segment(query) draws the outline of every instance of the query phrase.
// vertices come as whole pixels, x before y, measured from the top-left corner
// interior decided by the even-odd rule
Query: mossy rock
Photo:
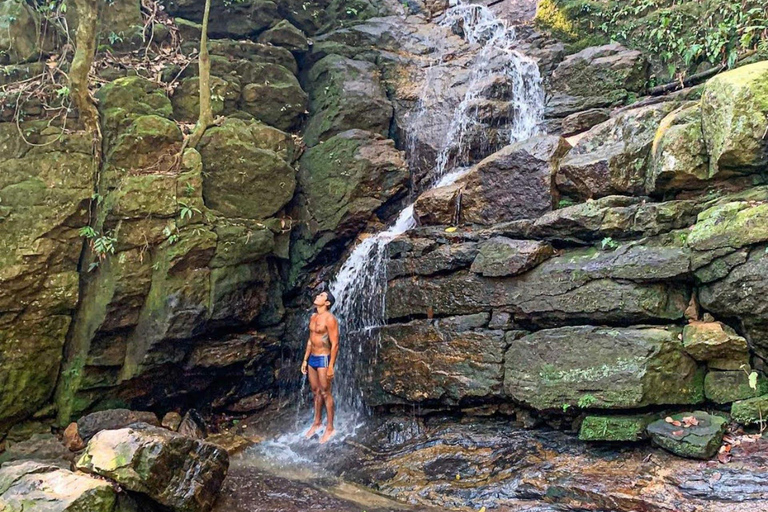
[[[243,85],[239,107],[243,110],[253,115],[256,119],[282,130],[288,130],[295,129],[301,121],[306,110],[308,97],[291,71],[279,65],[267,63],[253,65],[254,81]]]
[[[16,0],[3,0],[0,4],[0,46],[3,50],[0,54],[0,64],[17,64],[33,60],[42,52],[39,44],[41,36],[40,23],[40,16],[33,8],[24,1]]]
[[[128,512],[129,508],[122,508],[128,504],[124,501],[115,509],[118,500],[116,492],[108,481],[92,477],[80,472],[76,473],[60,467],[56,464],[33,461],[18,461],[3,465],[0,469],[0,503],[4,512],[43,511],[75,511],[79,510],[91,512]]]
[[[173,115],[174,119],[187,122],[197,122],[200,107],[199,100],[199,77],[191,77],[183,79],[171,98],[173,109]],[[230,83],[213,75],[210,80],[211,93],[211,109],[214,117],[233,110],[240,94],[240,86],[236,83]],[[226,104],[230,109],[224,108]]]
[[[655,134],[651,151],[651,160],[646,188],[651,193],[663,193],[672,191],[703,188],[707,180],[711,178],[707,152],[701,128],[701,110],[698,104],[682,106],[661,120]]]
[[[768,140],[765,136],[768,126],[768,60],[734,69],[716,76],[707,82],[701,99],[702,117],[702,128],[710,159],[710,174],[714,175],[720,172],[733,173],[748,173],[765,171],[768,167]]]
[[[117,170],[118,176],[122,176],[123,171],[139,171],[143,173],[166,172],[173,167],[182,142],[182,134],[177,124],[169,119],[155,115],[138,116],[115,140],[106,158],[108,166]],[[105,179],[110,179],[109,172],[104,172]]]
[[[642,415],[614,416],[588,416],[582,421],[579,433],[579,439],[583,441],[616,441],[633,442],[643,440],[647,438],[646,428],[654,419],[654,415]]]
[[[346,58],[339,55],[328,55],[316,63],[310,70],[308,77],[310,96],[310,119],[305,130],[305,140],[308,146],[313,146],[335,135],[351,129],[362,129],[387,137],[393,113],[393,107],[388,99],[377,68],[373,63]]]
[[[270,44],[276,46],[283,47],[293,52],[300,53],[306,52],[309,48],[307,38],[301,30],[294,26],[287,20],[283,20],[268,30],[262,33],[259,37],[259,42]]]
[[[759,424],[768,420],[768,394],[735,402],[731,408],[731,416],[734,421],[746,425]]]
[[[688,246],[697,251],[708,251],[722,249],[736,249],[768,240],[768,203],[758,204],[746,201],[736,201],[716,206],[706,210],[700,214],[688,237]]]
[[[274,247],[274,233],[262,224],[254,223],[250,225],[224,224],[217,225],[215,229],[217,236],[217,246],[215,255],[211,263],[212,268],[237,265],[256,261],[270,254]]]
[[[656,421],[649,425],[647,430],[655,444],[681,457],[700,459],[710,459],[716,454],[722,443],[723,436],[727,427],[727,420],[721,416],[711,415],[702,411],[697,411],[690,413],[683,413],[672,415],[671,420],[682,423],[678,426],[663,419]],[[686,418],[694,418],[696,424],[687,425]]]
[[[203,138],[199,147],[204,166],[204,177],[203,196],[208,207],[230,217],[256,219],[264,219],[273,215],[286,205],[293,196],[296,184],[295,170],[274,151],[259,148],[253,142],[253,135],[248,125],[243,121],[209,129]]]
[[[709,371],[704,380],[705,394],[708,400],[720,404],[724,404],[757,397],[768,393],[768,380],[761,372],[757,373],[756,388],[754,389],[750,386],[749,377],[751,371],[748,367],[744,370],[730,371]]]
[[[679,330],[674,328],[604,328],[585,326],[541,330],[512,342],[505,358],[505,391],[512,398],[538,410],[560,410],[564,407],[577,407],[599,409],[622,409],[665,404],[694,404],[703,402],[703,372],[692,359],[682,351],[682,344],[678,338]]]

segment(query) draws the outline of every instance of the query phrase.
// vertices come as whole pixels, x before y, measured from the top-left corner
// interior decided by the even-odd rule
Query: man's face
[[[327,294],[326,292],[322,292],[315,297],[313,304],[316,306],[322,306],[327,305],[328,300],[327,298]]]

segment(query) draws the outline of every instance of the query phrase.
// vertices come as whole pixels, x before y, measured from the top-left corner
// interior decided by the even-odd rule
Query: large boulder
[[[558,189],[568,195],[585,199],[590,198],[594,199],[614,194],[633,195],[642,195],[645,191],[649,157],[655,134],[659,123],[673,108],[673,103],[661,103],[623,111],[607,121],[596,126],[584,134],[569,153],[563,158],[557,176]]]
[[[34,461],[20,461],[4,464],[0,469],[0,510],[7,512],[118,512],[127,510],[119,505],[116,491],[110,482],[80,473],[75,473],[50,464]]]
[[[539,410],[552,410],[578,406],[584,408],[619,409],[668,404],[695,404],[704,401],[703,382],[704,373],[694,360],[684,353],[677,328],[646,327],[612,328],[582,326],[542,330],[516,340],[510,340],[510,346],[505,355],[505,393],[514,399]]]
[[[376,66],[369,62],[354,60],[337,55],[330,55],[317,62],[310,70],[307,77],[310,96],[310,118],[305,130],[304,139],[308,146],[313,146],[339,133],[355,128],[370,131],[387,137],[393,113],[393,108],[387,96]]]
[[[486,225],[522,219],[535,219],[552,210],[556,199],[553,187],[553,178],[560,160],[569,148],[564,139],[556,136],[536,136],[508,146],[488,157],[475,166],[464,176],[451,185],[435,188],[422,195],[417,201],[414,208],[415,214],[422,224],[452,224],[457,214],[461,222]]]
[[[455,317],[433,321],[419,320],[406,324],[388,325],[380,330],[381,340],[375,368],[375,381],[381,391],[365,398],[370,405],[379,405],[397,403],[414,403],[455,405],[467,400],[490,399],[500,396],[503,377],[503,356],[506,343],[503,331],[483,329],[489,317],[486,313],[462,317]]]
[[[575,112],[597,107],[605,107],[623,103],[631,93],[641,93],[646,89],[649,70],[648,62],[640,51],[630,50],[616,43],[606,45],[586,48],[563,59],[553,71],[549,86],[551,97],[547,105],[548,117],[564,117]]]
[[[296,184],[295,169],[272,149],[263,149],[257,133],[252,132],[250,123],[232,119],[219,126],[207,130],[199,145],[205,171],[203,186],[203,196],[207,206],[227,216],[255,219],[264,219],[276,213],[285,206],[292,197]]]
[[[40,31],[40,16],[32,7],[25,2],[17,0],[3,0],[0,4],[0,48],[4,49],[0,56],[0,64],[15,64],[29,61],[37,57],[42,52],[39,44],[41,40]]]
[[[114,480],[126,489],[143,494],[164,506],[183,512],[208,512],[211,508],[228,470],[229,458],[226,451],[214,445],[186,437],[160,427],[137,423],[128,428],[101,431],[92,438],[77,465],[78,469]]]
[[[301,264],[313,258],[328,245],[336,247],[347,242],[361,231],[369,221],[375,219],[381,208],[393,199],[402,197],[407,187],[409,175],[403,153],[395,148],[394,142],[371,132],[359,130],[349,130],[333,137],[322,144],[308,149],[301,159],[298,179],[302,209],[302,220],[306,220],[307,238],[298,241],[293,250],[294,255],[302,255],[296,263]]]
[[[703,188],[711,177],[707,152],[702,133],[701,110],[698,103],[681,107],[668,114],[660,123],[653,140],[650,163],[646,186],[649,193],[662,193],[681,190]]]
[[[307,39],[303,32],[290,23],[288,20],[283,20],[259,36],[259,42],[285,48],[292,52],[301,53],[306,52],[309,48]]]
[[[243,83],[239,105],[241,109],[263,122],[282,130],[291,130],[297,128],[307,108],[307,95],[301,87],[297,79],[291,71],[280,65],[268,63],[250,65],[252,76],[247,83]]]
[[[768,166],[768,140],[765,135],[768,130],[768,60],[740,67],[721,74],[709,80],[705,86],[701,101],[702,117],[702,129],[709,156],[710,175],[723,171],[746,174],[764,171]]]

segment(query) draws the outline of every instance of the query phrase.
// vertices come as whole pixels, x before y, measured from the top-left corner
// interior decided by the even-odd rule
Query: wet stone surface
[[[768,502],[768,439],[733,435],[741,444],[733,447],[728,462],[684,460],[647,444],[581,443],[575,434],[546,429],[524,430],[508,417],[473,418],[433,417],[378,416],[353,438],[337,441],[325,449],[300,448],[297,453],[309,459],[298,466],[317,465],[330,473],[412,506],[411,510],[479,510],[537,512],[576,511],[647,512],[765,512]],[[261,463],[251,455],[236,462],[216,511],[327,510],[402,510],[338,497],[334,494],[343,481],[338,478],[276,477],[253,466]],[[282,470],[295,462],[272,463]],[[372,492],[364,496],[380,498]]]

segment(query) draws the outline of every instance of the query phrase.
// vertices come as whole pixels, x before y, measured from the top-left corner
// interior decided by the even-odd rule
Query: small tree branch
[[[71,97],[78,111],[84,127],[93,137],[93,152],[100,160],[101,148],[101,135],[98,110],[90,95],[89,88],[89,75],[94,59],[96,48],[96,33],[98,22],[98,7],[97,0],[75,0],[78,17],[78,25],[76,33],[76,48],[69,75]]]

